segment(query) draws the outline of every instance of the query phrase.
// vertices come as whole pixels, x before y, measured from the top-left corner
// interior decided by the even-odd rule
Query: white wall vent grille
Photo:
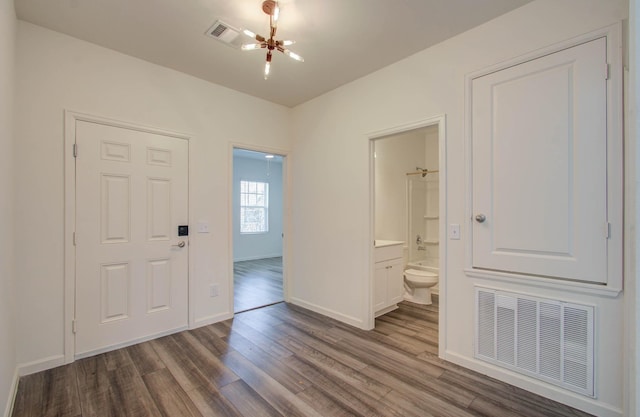
[[[485,288],[476,287],[476,318],[475,357],[483,360],[588,396],[594,397],[594,307],[555,300],[538,298]]]

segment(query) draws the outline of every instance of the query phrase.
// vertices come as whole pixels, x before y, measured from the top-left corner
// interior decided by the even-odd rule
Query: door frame
[[[285,302],[290,302],[290,281],[288,278],[288,272],[290,269],[290,248],[288,236],[291,230],[291,177],[289,168],[291,157],[289,151],[273,147],[249,144],[238,142],[229,142],[228,156],[229,160],[228,183],[228,245],[229,249],[228,268],[229,273],[228,278],[229,291],[228,300],[230,317],[234,317],[234,271],[233,234],[233,224],[234,212],[233,208],[234,168],[233,164],[234,158],[233,153],[234,149],[240,149],[257,152],[277,155],[283,157],[282,166],[282,193],[283,191],[282,202],[283,208],[282,213],[283,219],[282,223],[283,231],[282,254],[283,282],[283,297]]]
[[[191,169],[191,148],[190,143],[191,135],[149,126],[107,118],[65,109],[64,114],[64,212],[64,314],[64,335],[63,339],[64,364],[75,362],[75,336],[74,332],[76,284],[76,254],[74,242],[76,211],[76,160],[74,154],[74,146],[76,142],[76,122],[82,121],[120,128],[161,135],[178,139],[186,140],[188,145],[188,178],[192,178]],[[192,281],[195,277],[191,254],[192,246],[195,240],[190,240],[187,277],[188,293],[187,307],[188,327],[193,327],[194,319],[192,306],[194,286]],[[192,204],[188,204],[189,223],[193,217]],[[151,338],[146,337],[127,344],[137,343]],[[189,181],[188,195],[191,195],[191,181]]]
[[[440,114],[431,117],[366,134],[369,148],[369,218],[370,222],[369,231],[369,280],[365,280],[364,293],[367,297],[363,314],[365,318],[364,327],[372,330],[375,326],[375,320],[373,308],[374,300],[374,291],[373,287],[375,268],[375,248],[373,244],[375,237],[375,164],[374,152],[376,140],[414,130],[431,126],[438,126],[439,199],[439,329],[439,356],[443,357],[445,349],[446,320],[447,264],[447,218],[448,214],[447,207],[447,147],[446,124],[446,114]]]

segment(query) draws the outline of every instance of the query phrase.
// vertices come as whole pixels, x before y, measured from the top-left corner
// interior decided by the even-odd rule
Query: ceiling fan
[[[248,36],[258,41],[258,43],[244,44],[241,47],[242,50],[246,50],[267,49],[266,61],[264,71],[264,78],[268,79],[272,57],[272,52],[276,50],[285,54],[295,60],[305,62],[302,57],[286,48],[296,42],[289,40],[276,40],[275,38],[279,14],[279,8],[277,0],[264,0],[262,4],[262,10],[270,16],[270,34],[268,38],[254,33],[246,29],[243,32]]]

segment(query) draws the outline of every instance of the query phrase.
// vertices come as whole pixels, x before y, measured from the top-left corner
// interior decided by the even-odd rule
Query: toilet
[[[427,305],[432,304],[431,293],[431,288],[438,283],[438,274],[428,271],[413,269],[408,269],[404,271],[404,283],[405,289],[404,300],[418,304]]]

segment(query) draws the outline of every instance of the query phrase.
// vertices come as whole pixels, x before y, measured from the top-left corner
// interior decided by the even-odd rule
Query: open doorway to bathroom
[[[371,137],[372,169],[374,260],[372,282],[372,313],[376,330],[391,331],[401,323],[416,319],[415,326],[425,328],[422,332],[416,332],[416,338],[424,342],[431,339],[437,352],[441,294],[445,275],[443,266],[444,218],[444,117],[439,117],[425,122],[390,130]]]
[[[283,286],[283,167],[284,156],[238,148],[233,148],[233,195],[232,199],[233,221],[233,262],[234,314],[284,301]]]

